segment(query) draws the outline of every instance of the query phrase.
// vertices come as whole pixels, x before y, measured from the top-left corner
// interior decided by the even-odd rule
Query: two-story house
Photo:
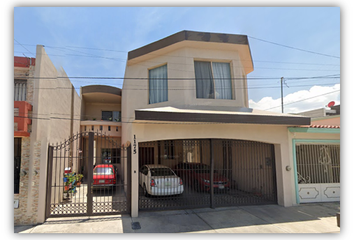
[[[90,85],[81,87],[80,91],[81,101],[81,113],[80,132],[98,132],[110,137],[111,141],[115,143],[114,145],[106,141],[102,141],[96,136],[94,140],[94,147],[93,152],[94,156],[93,161],[93,165],[110,163],[115,165],[119,171],[120,175],[123,175],[121,164],[121,150],[120,152],[122,127],[121,118],[121,97],[122,93],[121,89],[115,87],[103,85]],[[84,154],[88,148],[88,136],[82,136],[82,150]],[[86,169],[83,175],[87,175]]]
[[[253,63],[248,39],[246,35],[223,34],[188,31],[182,31],[165,38],[129,52],[125,74],[122,98],[122,143],[132,146],[131,196],[132,216],[137,216],[139,210],[150,209],[176,209],[181,208],[231,206],[250,204],[265,204],[274,203],[284,206],[290,206],[296,203],[292,166],[291,147],[287,127],[310,124],[310,118],[251,109],[248,105],[247,82],[247,74],[253,71]],[[183,194],[170,196],[147,197],[143,194],[146,186],[139,185],[139,179],[144,173],[139,171],[146,164],[164,165],[177,172],[182,169],[187,175],[182,176],[184,189]],[[204,172],[193,171],[191,165],[206,168]],[[150,187],[160,187],[154,179]]]

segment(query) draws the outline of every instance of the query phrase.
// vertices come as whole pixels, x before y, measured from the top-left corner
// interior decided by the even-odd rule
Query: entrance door
[[[296,160],[298,184],[298,198],[300,203],[317,202],[327,202],[340,201],[340,145],[332,144],[296,144]]]
[[[19,192],[20,173],[21,161],[21,138],[14,138],[14,194],[18,194]]]

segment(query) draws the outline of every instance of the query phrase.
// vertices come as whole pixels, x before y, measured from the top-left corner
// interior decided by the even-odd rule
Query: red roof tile
[[[340,126],[330,125],[304,125],[306,126],[301,126],[301,127],[316,128],[340,128]]]

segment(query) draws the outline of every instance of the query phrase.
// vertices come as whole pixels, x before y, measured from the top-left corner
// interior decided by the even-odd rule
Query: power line
[[[86,121],[88,120],[83,120],[80,118],[75,119],[75,118],[55,117],[35,117],[32,115],[70,115],[72,114],[58,113],[52,113],[44,114],[32,113],[30,117],[19,116],[15,116],[15,117],[31,119],[46,120],[65,120],[82,121]],[[303,99],[296,101],[284,104],[284,105],[288,105],[306,100],[315,98],[333,93],[340,91],[341,90],[337,90],[323,94],[314,96],[309,98]],[[125,121],[121,121],[121,123],[137,123],[137,122]],[[102,125],[104,125],[109,122],[112,122],[110,121],[103,121]],[[263,110],[267,110],[279,107],[281,106],[277,106],[271,108],[265,109]],[[73,116],[82,116],[77,114]],[[169,123],[161,123],[162,124],[171,124]],[[83,115],[86,116],[86,117],[91,115]],[[145,122],[138,122],[140,123],[144,123]],[[147,122],[145,123],[150,123],[151,122]],[[204,123],[199,123],[202,124],[206,124]],[[156,124],[160,124],[160,123],[156,123]]]
[[[316,52],[302,49],[289,46],[286,45],[273,42],[262,39],[257,38],[249,36],[248,37],[250,38],[261,41],[265,42],[279,46],[280,46],[292,49],[301,51],[305,52],[319,55],[329,57],[336,58],[340,59],[340,57],[326,54]]]
[[[256,86],[258,85],[251,87],[236,87],[231,89],[262,89],[281,88],[278,86]],[[79,88],[84,87],[86,86],[83,86],[79,87],[73,87],[75,88],[69,87],[51,87],[35,88],[31,88],[34,89],[53,90],[65,89],[69,90],[74,89],[81,89]],[[300,85],[293,85],[288,88],[291,88],[305,87],[316,86],[326,86],[336,84],[340,84],[338,83],[329,83],[325,84],[320,84]],[[165,90],[164,88],[125,88],[124,91],[129,90]],[[194,91],[197,89],[193,88],[168,88],[167,90],[182,90],[180,91],[189,90]],[[224,87],[214,87],[214,89],[228,89],[230,88]]]
[[[36,55],[34,54],[25,47],[15,39],[14,40],[25,49],[34,56]]]
[[[95,48],[88,47],[72,46],[60,46],[62,47],[54,46],[50,46],[46,45],[45,47],[49,48],[58,49],[66,49],[70,51],[72,51],[81,52],[69,48],[76,48],[92,50],[105,51],[113,52],[126,53],[126,54],[130,51],[124,50],[109,49]],[[256,38],[251,36],[247,36],[250,38],[276,45],[280,46],[297,50],[304,51],[310,53],[316,54],[329,57],[340,58],[340,57],[324,54],[306,50],[289,46],[286,45],[273,42],[262,39]],[[254,60],[254,62],[267,62],[274,63],[295,64],[316,65],[326,65],[341,66],[339,65],[333,64],[329,64],[309,63],[296,63],[290,62],[270,61],[266,61]],[[174,55],[167,55],[170,57],[182,57],[187,58],[189,57]],[[31,46],[35,46],[37,45],[29,44],[24,44],[22,45]],[[86,54],[88,53],[80,52]],[[63,55],[61,56],[66,56],[64,55]],[[103,57],[101,56],[100,56],[98,57]]]
[[[110,60],[116,61],[124,63],[127,60],[111,57],[106,57],[89,54],[87,55],[79,55],[69,54],[63,55],[51,54],[47,53],[49,56],[54,57],[52,56],[61,57],[87,57],[92,58],[92,57]],[[247,68],[253,68],[254,70],[261,69],[279,70],[296,71],[336,71],[338,70],[322,69],[311,69],[291,68],[279,68],[261,67],[253,66],[255,67],[245,67]],[[299,63],[297,64],[308,65],[318,65],[331,66],[335,66],[339,67],[341,65],[327,64],[315,64],[303,63]],[[176,65],[191,65],[188,63],[173,63]],[[142,63],[137,63],[137,65],[145,66],[149,66]],[[187,70],[175,69],[171,69],[169,70],[185,71]],[[243,69],[246,68],[244,67],[238,67]],[[287,64],[291,64],[289,63],[283,62],[283,63]],[[260,62],[266,62],[264,61],[258,61]],[[247,61],[245,60],[239,60],[242,61]],[[149,61],[150,63],[153,61]],[[161,62],[157,62],[155,63],[159,63]],[[276,62],[274,63],[278,63],[280,62]],[[258,62],[257,61],[253,61],[256,62]],[[178,56],[181,57],[183,56]],[[184,57],[187,58],[189,57]],[[193,71],[188,71],[191,72]]]
[[[113,80],[149,80],[149,77],[120,77],[98,76],[63,76],[51,77],[53,76],[47,77],[36,77],[32,76],[32,77],[28,76],[24,77],[25,76],[16,76],[13,78],[22,79],[35,79],[39,80],[42,79],[47,80],[68,79],[93,79],[98,80],[96,79]],[[251,78],[243,77],[232,77],[226,79],[236,80],[270,80],[279,79],[279,77],[249,77]],[[290,80],[303,79],[318,79],[322,78],[331,79],[336,79],[340,78],[340,76],[330,75],[329,76],[325,76],[305,77],[294,77],[286,78]],[[167,78],[154,78],[154,80],[179,80],[177,81],[184,80],[197,80],[195,79],[202,80],[210,80],[210,78],[197,78],[193,77],[189,78],[173,78],[169,77]],[[226,78],[215,78],[215,77],[212,79],[224,79]]]
[[[322,96],[334,93],[339,91],[341,90],[334,90],[336,91],[329,92],[324,94],[318,95],[304,99],[303,99],[296,101],[284,104],[282,105],[288,105],[299,102],[311,99]],[[281,105],[278,106],[265,109],[263,110],[267,110],[275,108],[281,107]]]

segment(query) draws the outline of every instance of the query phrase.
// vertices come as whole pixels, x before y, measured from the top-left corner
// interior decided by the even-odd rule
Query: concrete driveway
[[[15,226],[15,233],[339,233],[340,229],[337,225],[336,213],[340,211],[340,202],[333,203],[310,203],[286,208],[278,205],[246,206],[211,209],[209,208],[171,211],[147,212],[139,212],[139,217],[133,219],[128,215],[116,215],[104,217],[51,218],[44,223],[36,226]]]

